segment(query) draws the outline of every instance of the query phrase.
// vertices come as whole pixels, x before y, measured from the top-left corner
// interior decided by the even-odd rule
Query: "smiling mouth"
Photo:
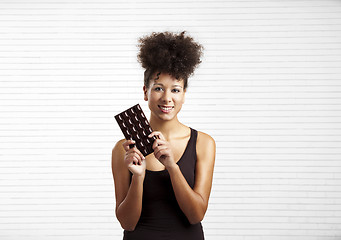
[[[158,105],[158,106],[161,110],[163,113],[168,113],[172,111],[174,107],[175,106],[164,106]]]

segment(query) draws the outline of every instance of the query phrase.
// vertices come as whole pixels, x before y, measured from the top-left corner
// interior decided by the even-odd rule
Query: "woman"
[[[116,215],[124,231],[124,240],[142,240],[146,239],[165,240],[199,240],[204,238],[201,222],[207,209],[211,189],[215,156],[215,141],[208,135],[186,126],[179,121],[177,116],[184,102],[188,78],[200,62],[202,47],[184,32],[180,34],[166,33],[154,33],[139,40],[140,52],[138,56],[139,61],[146,70],[144,76],[144,100],[148,102],[151,113],[150,118],[150,124],[154,131],[149,137],[158,136],[153,145],[154,153],[144,157],[136,147],[130,148],[129,145],[134,144],[134,140],[120,140],[115,146],[112,152],[112,168],[115,185],[116,207]]]

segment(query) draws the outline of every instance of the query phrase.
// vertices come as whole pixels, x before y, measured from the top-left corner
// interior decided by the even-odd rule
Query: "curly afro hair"
[[[180,80],[180,79],[184,80],[184,87],[186,90],[187,84],[187,80],[190,75],[192,75],[195,69],[201,62],[200,58],[202,54],[203,48],[200,44],[196,42],[190,36],[185,36],[186,32],[184,32],[177,34],[169,32],[157,33],[153,32],[151,35],[143,37],[139,39],[139,45],[140,51],[137,57],[143,68],[146,69],[144,76],[144,85],[148,88],[150,79],[153,74],[161,72],[169,74],[173,77]]]

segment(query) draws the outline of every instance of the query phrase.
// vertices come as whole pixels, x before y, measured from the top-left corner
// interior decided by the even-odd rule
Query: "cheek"
[[[158,94],[154,93],[152,93],[149,95],[149,99],[152,101],[155,101],[159,99],[159,98]]]
[[[154,92],[150,92],[148,96],[148,102],[151,103],[156,103],[160,100],[160,96],[159,96],[160,94]]]
[[[177,102],[183,104],[185,100],[185,95],[183,94],[178,94],[180,95],[176,96],[176,98],[175,98]]]

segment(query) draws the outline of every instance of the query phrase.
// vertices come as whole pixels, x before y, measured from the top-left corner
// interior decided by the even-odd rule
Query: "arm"
[[[130,231],[134,230],[137,223],[140,217],[142,208],[142,203],[143,183],[145,172],[145,162],[142,154],[135,148],[129,149],[129,144],[133,144],[129,139],[128,141],[120,140],[115,146],[112,152],[112,169],[115,186],[116,208],[116,216],[120,223],[123,229]],[[131,177],[130,171],[134,175]]]
[[[215,142],[210,136],[201,132],[198,132],[197,145],[197,154],[196,173],[195,184],[193,189],[189,186],[186,180],[180,170],[178,165],[167,156],[171,156],[171,150],[165,146],[167,143],[163,141],[162,136],[159,141],[160,145],[154,148],[156,156],[165,166],[169,173],[176,198],[181,209],[191,224],[199,223],[203,218],[206,212],[212,184],[214,164],[215,160]]]

